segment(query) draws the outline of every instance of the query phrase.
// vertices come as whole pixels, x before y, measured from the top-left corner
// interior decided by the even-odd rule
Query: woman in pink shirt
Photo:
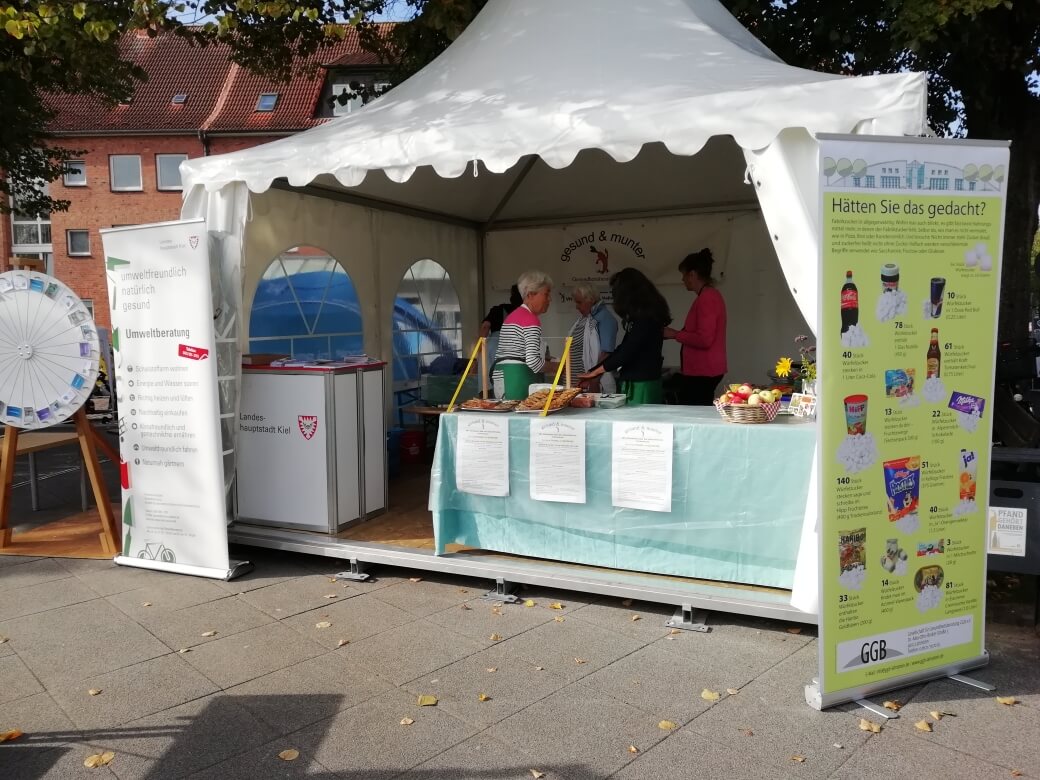
[[[705,248],[684,258],[679,267],[685,287],[697,296],[688,313],[682,330],[664,327],[664,339],[676,339],[681,344],[681,373],[679,389],[679,402],[688,405],[712,405],[718,386],[727,370],[726,349],[726,305],[711,275],[714,259],[709,249]]]

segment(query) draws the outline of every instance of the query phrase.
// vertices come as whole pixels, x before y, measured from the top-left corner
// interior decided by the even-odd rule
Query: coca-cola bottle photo
[[[842,334],[846,333],[851,327],[857,325],[859,316],[858,293],[857,287],[853,280],[853,272],[850,270],[846,272],[846,280],[841,291],[841,304]]]

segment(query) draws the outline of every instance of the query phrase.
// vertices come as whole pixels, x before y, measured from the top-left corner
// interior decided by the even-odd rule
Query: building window
[[[964,179],[959,178],[954,180],[955,190],[960,191],[964,189]]]
[[[333,97],[337,99],[333,103],[333,116],[344,116],[350,114],[363,106],[361,96],[355,93],[348,84],[341,83],[332,85],[332,91]],[[341,103],[338,99],[344,93],[347,97],[346,103]]]
[[[183,93],[177,93],[179,94],[174,94],[171,100],[171,104],[176,105],[184,105],[188,99],[188,95]]]
[[[16,198],[12,198],[11,204],[12,208],[11,218],[12,228],[12,253],[16,255],[29,256],[52,252],[52,242],[50,215],[46,214],[38,216],[29,215],[22,210]],[[49,187],[44,183],[41,188],[45,194],[49,192]]]
[[[94,317],[94,304],[93,299],[86,298],[82,298],[81,301],[87,309],[92,320]]]
[[[875,175],[867,175],[865,178],[865,187],[870,188],[874,188],[876,185]]]
[[[189,158],[184,154],[158,154],[156,160],[157,186],[159,190],[182,190],[182,184],[179,167],[181,162]]]
[[[86,186],[87,182],[85,164],[83,161],[75,160],[71,160],[66,162],[66,170],[63,176],[63,182],[66,187],[73,187]]]
[[[259,96],[255,110],[258,112],[270,112],[274,110],[277,104],[279,96],[278,93],[264,93]]]
[[[881,188],[898,188],[900,184],[898,176],[887,176],[883,175],[881,178]]]
[[[69,256],[90,256],[90,250],[89,231],[84,229],[71,229],[66,231],[68,252]]]
[[[140,155],[110,155],[110,162],[111,190],[116,191],[141,191],[143,188],[142,184],[141,159]]]

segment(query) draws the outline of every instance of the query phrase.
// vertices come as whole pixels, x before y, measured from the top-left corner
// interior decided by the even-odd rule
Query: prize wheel
[[[88,310],[79,297],[57,279],[44,274],[23,270],[0,273],[0,421],[20,429],[39,430],[65,421],[83,406],[93,390],[99,373],[99,343],[96,327]]]

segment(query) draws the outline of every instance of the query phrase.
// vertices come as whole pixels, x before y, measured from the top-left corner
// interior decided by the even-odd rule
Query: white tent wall
[[[389,361],[393,354],[392,314],[395,296],[405,271],[418,259],[431,258],[445,267],[458,294],[463,317],[474,333],[480,320],[478,289],[478,235],[473,229],[280,189],[273,189],[251,197],[251,219],[246,230],[242,278],[243,292],[243,322],[241,342],[245,351],[248,343],[249,313],[259,280],[270,262],[289,247],[309,245],[324,249],[341,264],[351,278],[361,304],[365,352]]]
[[[736,211],[727,213],[594,222],[491,232],[487,240],[485,296],[489,304],[507,300],[509,287],[523,271],[534,267],[550,274],[556,284],[550,311],[542,316],[544,334],[555,357],[577,316],[570,296],[575,285],[582,283],[607,292],[609,275],[629,265],[640,269],[656,283],[671,307],[674,325],[679,328],[694,298],[680,283],[677,266],[685,255],[708,246],[716,259],[714,273],[727,303],[729,373],[731,380],[764,383],[778,356],[794,354],[794,337],[809,330],[789,292],[760,211]],[[664,365],[679,367],[679,349],[674,342],[665,343]]]

